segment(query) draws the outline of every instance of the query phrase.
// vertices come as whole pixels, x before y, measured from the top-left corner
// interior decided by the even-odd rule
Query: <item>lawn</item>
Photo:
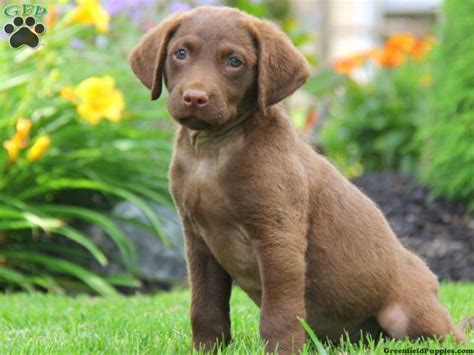
[[[170,293],[163,293],[153,296],[113,297],[90,297],[86,296],[72,297],[42,294],[13,294],[0,296],[0,354],[84,354],[88,353],[123,354],[181,354],[189,352],[191,340],[188,314],[189,304],[189,290],[177,290]],[[240,289],[235,288],[232,297],[232,314],[234,342],[221,353],[228,354],[246,354],[263,353],[263,346],[258,334],[258,309]],[[443,302],[450,310],[456,322],[465,316],[474,313],[474,284],[446,283],[442,285],[441,294]],[[457,346],[448,340],[444,345],[432,340],[427,342],[390,341],[371,343],[365,348],[361,346],[345,344],[338,348],[330,347],[326,348],[327,353],[388,353],[392,350],[410,348],[453,349]],[[471,332],[470,343],[465,349],[474,349],[474,332]],[[303,353],[313,352],[308,344]]]

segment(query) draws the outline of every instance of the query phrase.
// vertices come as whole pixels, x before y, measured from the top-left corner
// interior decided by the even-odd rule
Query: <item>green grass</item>
[[[113,296],[103,298],[86,296],[72,297],[42,294],[13,294],[0,296],[0,354],[174,354],[184,354],[190,352],[191,336],[188,312],[189,308],[189,290],[177,290],[170,293],[163,293],[153,296],[135,296],[131,297]],[[230,354],[263,354],[263,344],[258,335],[258,309],[241,290],[234,288],[232,300],[232,327],[234,342],[221,353]],[[328,354],[339,353],[385,353],[383,348],[392,349],[422,348],[437,349],[455,349],[456,345],[449,340],[442,344],[433,340],[421,342],[391,341],[371,342],[366,348],[360,345],[342,344],[339,348],[325,347]],[[461,284],[450,283],[442,285],[441,293],[442,301],[449,309],[456,322],[460,321],[463,317],[474,313],[474,284]],[[474,332],[470,332],[470,345],[461,348],[474,349]],[[315,348],[308,344],[302,353],[313,353]]]

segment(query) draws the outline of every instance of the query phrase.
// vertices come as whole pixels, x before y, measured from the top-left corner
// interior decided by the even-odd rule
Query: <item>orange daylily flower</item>
[[[368,51],[355,54],[349,57],[338,60],[333,62],[332,66],[335,71],[341,74],[351,74],[355,69],[366,61],[372,59],[381,66],[388,68],[394,68],[404,64],[408,57],[418,60],[423,59],[427,52],[432,49],[435,40],[432,36],[424,39],[418,39],[411,34],[405,33],[398,33],[390,36],[381,50],[377,49],[373,49]]]
[[[418,40],[412,48],[410,53],[413,59],[418,61],[423,59],[427,53],[431,50],[436,40],[432,37],[428,37],[428,38],[420,40]]]
[[[332,65],[333,69],[338,73],[343,74],[349,74],[359,65],[356,61],[351,58],[345,58],[347,59],[342,59],[335,61]]]
[[[336,61],[332,64],[333,69],[337,72],[341,74],[350,74],[350,73],[369,59],[370,59],[372,51],[366,51],[357,53],[347,58],[340,59]]]
[[[361,65],[362,64],[373,57],[374,50],[368,50],[352,55],[352,59]]]
[[[403,52],[390,46],[385,45],[382,50],[377,52],[374,57],[375,61],[380,65],[388,68],[392,68],[400,66],[404,63],[406,58]]]
[[[340,74],[349,74],[367,61],[372,58],[374,54],[374,50],[372,49],[362,52],[356,53],[346,58],[340,59],[333,62],[332,66],[334,70]]]
[[[308,110],[308,112],[306,118],[304,129],[305,132],[309,132],[315,126],[318,119],[319,113],[316,109],[316,108],[313,107]]]
[[[400,33],[398,34],[394,34],[389,37],[387,41],[385,46],[395,50],[399,50],[405,52],[411,52],[416,43],[416,39],[413,35],[406,33]]]

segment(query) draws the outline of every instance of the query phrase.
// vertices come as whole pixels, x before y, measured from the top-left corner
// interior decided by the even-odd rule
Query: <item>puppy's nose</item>
[[[205,91],[199,90],[186,90],[183,95],[184,104],[189,107],[194,106],[201,108],[205,107],[208,104],[209,100],[208,96]]]

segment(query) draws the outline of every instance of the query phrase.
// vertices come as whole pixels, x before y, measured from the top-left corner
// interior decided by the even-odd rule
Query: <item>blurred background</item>
[[[72,294],[83,292],[101,294],[152,292],[186,284],[182,230],[168,191],[167,174],[175,125],[166,109],[166,96],[155,102],[149,101],[149,93],[134,77],[125,58],[141,36],[170,14],[203,5],[232,6],[259,17],[271,19],[285,31],[311,64],[314,72],[305,86],[284,103],[294,123],[302,130],[316,150],[328,157],[344,174],[378,203],[403,243],[421,255],[442,280],[474,280],[474,40],[474,1],[452,0],[194,0],[173,1],[155,0],[27,1],[47,8],[47,15],[35,19],[46,27],[38,48],[10,48],[10,34],[0,33],[0,291],[35,290]],[[1,7],[23,4],[18,1],[0,1]],[[14,19],[2,13],[2,27]]]

